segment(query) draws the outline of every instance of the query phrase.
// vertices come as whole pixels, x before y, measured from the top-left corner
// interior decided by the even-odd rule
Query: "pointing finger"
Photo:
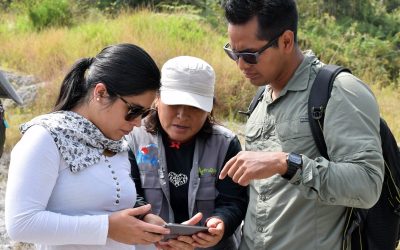
[[[221,171],[219,177],[219,179],[224,179],[227,175],[228,172],[236,160],[236,156],[234,157],[232,157],[225,165]]]

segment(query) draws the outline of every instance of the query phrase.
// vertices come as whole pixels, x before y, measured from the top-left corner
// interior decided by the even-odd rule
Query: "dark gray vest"
[[[216,187],[216,181],[223,166],[224,161],[230,143],[235,136],[231,131],[221,126],[214,125],[212,135],[206,140],[199,138],[196,141],[193,159],[192,169],[190,173],[188,205],[189,217],[191,217],[198,212],[203,212],[203,217],[202,224],[204,224],[206,219],[211,216],[214,209],[215,199],[218,194]],[[152,205],[152,212],[160,216],[167,222],[174,222],[174,217],[172,209],[170,205],[170,196],[168,178],[168,173],[163,142],[160,134],[154,135],[147,133],[143,126],[132,131],[127,137],[129,145],[137,160],[140,174],[141,182],[146,201]],[[222,242],[215,247],[209,249],[236,249],[235,239],[231,237]]]

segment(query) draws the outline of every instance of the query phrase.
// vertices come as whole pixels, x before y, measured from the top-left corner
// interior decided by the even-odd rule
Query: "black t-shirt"
[[[175,223],[181,223],[189,219],[188,204],[188,192],[190,176],[190,172],[192,168],[195,143],[194,139],[186,143],[180,143],[174,142],[169,140],[163,132],[163,142],[165,150],[168,174],[171,206],[174,212]]]

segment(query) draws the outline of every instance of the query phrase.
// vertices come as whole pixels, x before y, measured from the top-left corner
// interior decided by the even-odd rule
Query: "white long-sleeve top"
[[[119,153],[112,157],[103,157],[98,163],[76,173],[72,173],[61,156],[50,134],[45,128],[36,125],[30,128],[12,150],[5,201],[5,222],[7,231],[10,238],[16,241],[35,243],[38,249],[97,249],[134,250],[134,246],[119,243],[107,238],[108,230],[108,214],[124,209],[133,207],[136,200],[136,190],[133,182],[130,177],[130,164],[126,152]]]

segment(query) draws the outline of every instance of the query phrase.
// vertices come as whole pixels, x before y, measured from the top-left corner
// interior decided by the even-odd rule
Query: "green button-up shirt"
[[[374,95],[366,85],[349,73],[341,73],[335,80],[331,97],[327,106],[324,124],[324,136],[327,146],[330,161],[320,156],[310,130],[307,107],[309,92],[322,63],[309,51],[293,76],[275,100],[271,99],[271,91],[267,89],[262,100],[249,118],[246,127],[246,151],[274,151],[295,152],[303,155],[303,171],[299,180],[289,182],[278,175],[262,180],[253,180],[250,184],[250,199],[244,225],[244,231],[240,250],[270,249],[275,250],[302,249],[306,250],[321,249],[333,250],[340,249],[342,243],[346,206],[368,208],[376,202],[381,192],[384,170],[379,131],[379,110]]]

